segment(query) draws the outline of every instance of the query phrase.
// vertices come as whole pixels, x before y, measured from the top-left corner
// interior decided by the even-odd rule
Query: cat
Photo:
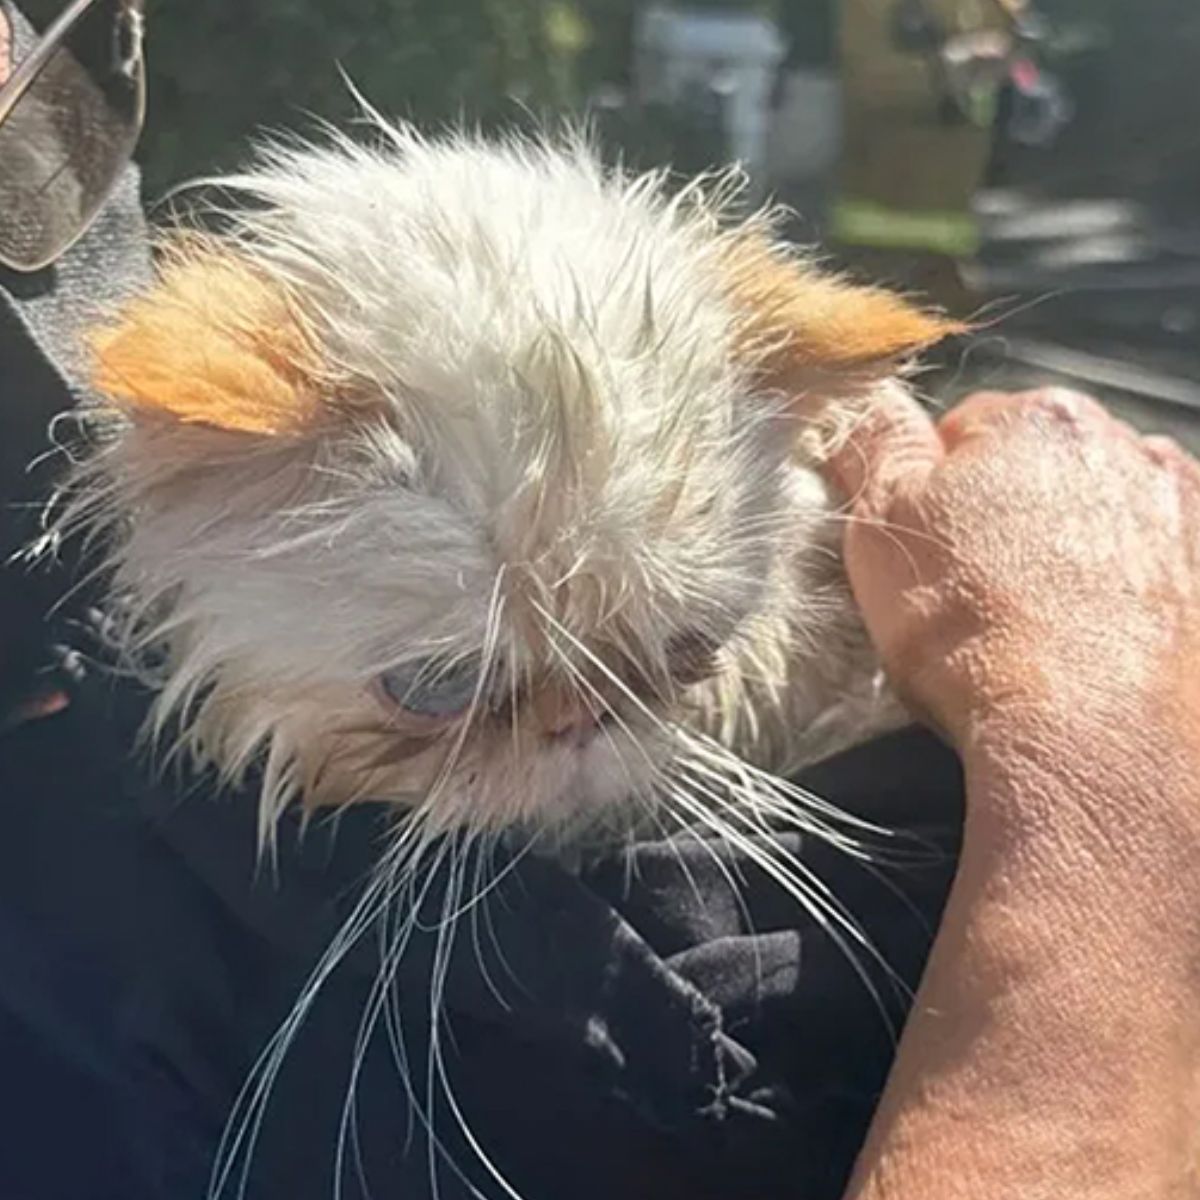
[[[888,389],[899,388],[909,360],[959,327],[894,295],[826,275],[777,237],[772,215],[737,216],[737,185],[728,175],[671,192],[666,174],[637,175],[603,165],[584,137],[433,137],[380,121],[371,143],[342,138],[269,147],[225,185],[250,201],[225,214],[220,232],[178,232],[165,241],[154,286],[101,323],[92,341],[98,399],[83,415],[96,451],[76,471],[65,523],[101,533],[112,574],[112,625],[131,660],[156,663],[155,731],[178,727],[179,747],[233,782],[259,771],[263,838],[292,803],[310,810],[368,800],[394,802],[433,835],[456,829],[534,831],[561,844],[664,814],[684,824],[736,801],[760,818],[788,807],[775,777],[900,720],[855,613],[838,557],[842,517],[819,472],[821,454]]]
[[[840,815],[786,781],[794,769],[906,719],[885,685],[850,594],[839,552],[846,499],[829,493],[820,461],[903,377],[918,352],[962,328],[895,295],[828,275],[780,238],[772,213],[743,216],[732,172],[673,190],[668,176],[605,167],[585,137],[424,136],[376,117],[373,139],[274,144],[222,185],[242,198],[234,208],[164,236],[154,282],[99,321],[90,342],[96,398],[79,415],[88,436],[48,517],[50,547],[82,528],[108,579],[105,632],[125,662],[155,684],[147,736],[237,785],[254,782],[265,851],[290,808],[311,814],[367,800],[393,806],[396,833],[238,1098],[213,1176],[214,1198],[253,1151],[257,1124],[294,1038],[324,981],[365,931],[379,925],[387,941],[355,1054],[361,1053],[416,928],[434,936],[426,1093],[434,1087],[439,1005],[456,922],[490,886],[478,869],[502,837],[573,864],[597,844],[705,826],[788,891],[851,957],[871,946],[836,900],[774,834],[795,829],[858,849]],[[429,929],[420,921],[424,882],[444,865],[451,897]],[[471,1136],[467,1140],[495,1180],[503,1178]],[[406,1083],[416,1110],[433,1101]]]

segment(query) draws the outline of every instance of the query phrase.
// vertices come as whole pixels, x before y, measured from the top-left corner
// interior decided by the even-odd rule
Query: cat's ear
[[[302,434],[327,417],[320,359],[284,288],[235,252],[198,242],[175,247],[163,256],[156,284],[92,334],[93,384],[106,401],[137,420],[187,424],[227,432],[273,437]]]
[[[739,315],[738,350],[771,388],[799,398],[841,393],[895,373],[921,351],[946,338],[967,332],[968,326],[937,313],[922,310],[900,296],[880,288],[864,287],[825,273],[789,255],[764,237],[748,234],[731,242],[724,261],[729,292]]]

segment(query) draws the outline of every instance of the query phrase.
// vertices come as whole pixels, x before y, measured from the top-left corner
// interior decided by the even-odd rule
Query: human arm
[[[968,809],[962,865],[892,1076],[848,1195],[853,1200],[964,1200],[976,1197],[1071,1200],[1166,1200],[1200,1193],[1200,810],[1194,782],[1200,769],[1200,694],[1192,673],[1200,655],[1200,467],[1171,444],[1139,437],[1086,399],[1046,392],[1021,397],[977,396],[935,427],[902,401],[875,414],[833,461],[834,473],[855,502],[845,550],[855,592],[890,675],[908,698],[959,749],[967,775]]]

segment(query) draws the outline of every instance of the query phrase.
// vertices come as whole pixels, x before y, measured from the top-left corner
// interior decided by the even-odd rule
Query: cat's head
[[[159,718],[181,717],[186,743],[232,778],[263,767],[265,826],[291,798],[315,805],[375,797],[423,807],[437,826],[562,825],[650,795],[675,752],[675,728],[756,623],[793,617],[805,604],[789,563],[816,535],[826,501],[798,443],[832,400],[851,408],[947,326],[894,298],[823,277],[776,245],[766,224],[724,222],[720,198],[603,170],[584,147],[453,139],[432,143],[392,129],[379,145],[275,151],[234,183],[254,201],[222,237],[192,235],[164,254],[157,284],[96,336],[99,450],[84,479],[82,504],[111,528],[115,586],[130,648],[163,658]]]

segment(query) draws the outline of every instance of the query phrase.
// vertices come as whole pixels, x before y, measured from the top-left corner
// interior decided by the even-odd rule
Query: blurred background
[[[607,152],[642,166],[672,165],[682,176],[735,160],[745,165],[755,202],[773,197],[795,208],[790,234],[858,275],[911,289],[979,324],[977,336],[948,350],[925,379],[930,394],[949,401],[967,388],[1058,379],[1099,393],[1142,424],[1168,429],[1196,444],[1191,422],[1200,400],[1200,3],[1186,0],[698,0],[685,4],[618,0],[150,0],[150,123],[141,153],[150,202],[182,179],[235,164],[259,129],[311,128],[313,118],[350,119],[354,109],[339,68],[382,110],[429,126],[463,119],[490,127],[561,112],[592,117]],[[27,4],[36,19],[59,5]]]

